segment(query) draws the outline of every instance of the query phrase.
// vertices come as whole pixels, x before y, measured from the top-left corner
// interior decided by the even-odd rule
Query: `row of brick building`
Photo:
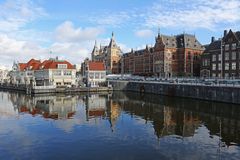
[[[225,78],[234,77],[240,77],[240,32],[226,31],[225,29],[223,37],[217,40],[213,37],[211,43],[203,46],[194,35],[186,34],[182,34],[173,36],[161,35],[159,32],[156,38],[154,46],[149,46],[147,45],[145,49],[137,50],[132,50],[127,53],[123,53],[115,40],[113,35],[108,46],[98,48],[96,43],[92,52],[92,61],[101,61],[106,65],[107,74],[128,74],[146,76],[175,77],[175,76],[214,77]]]
[[[184,34],[174,36],[170,36],[162,35],[158,34],[155,41],[155,45],[152,47],[146,46],[145,49],[134,51],[133,49],[131,52],[127,53],[122,56],[123,70],[124,73],[129,74],[137,75],[150,76],[154,75],[163,77],[182,76],[192,75],[193,76],[199,76],[200,56],[204,52],[204,48],[199,42],[194,35]]]

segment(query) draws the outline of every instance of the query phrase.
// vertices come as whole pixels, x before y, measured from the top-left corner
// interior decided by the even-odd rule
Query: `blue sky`
[[[161,34],[174,35],[184,33],[195,34],[202,44],[206,44],[210,42],[211,36],[221,37],[224,29],[240,30],[240,0],[215,0],[212,2],[208,0],[100,0],[10,0],[0,0],[0,66],[5,66],[10,67],[14,60],[24,62],[33,57],[37,59],[44,59],[53,56],[58,56],[75,64],[80,64],[85,57],[89,56],[95,40],[100,44],[104,45],[108,43],[112,31],[114,31],[117,41],[125,53],[131,48],[135,49],[144,47],[146,44],[153,45],[159,26]],[[53,55],[48,54],[52,51]]]

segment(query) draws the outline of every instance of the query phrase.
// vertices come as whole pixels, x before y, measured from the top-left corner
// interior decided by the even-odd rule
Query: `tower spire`
[[[158,27],[158,39],[160,36],[160,27]]]
[[[112,39],[114,36],[114,32],[112,30]]]
[[[97,47],[97,40],[95,40],[95,47]]]
[[[112,37],[110,41],[109,46],[110,48],[115,47],[117,46],[115,41],[114,32],[112,32]]]

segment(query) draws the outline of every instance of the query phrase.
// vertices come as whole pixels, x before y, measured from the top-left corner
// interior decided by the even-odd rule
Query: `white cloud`
[[[123,54],[131,51],[131,47],[130,49],[126,44],[119,43],[118,45],[120,46],[121,50],[123,53]]]
[[[111,26],[112,27],[119,27],[123,24],[125,23],[126,24],[132,17],[128,12],[122,11],[117,13],[114,13],[110,12],[112,13],[107,12],[99,14],[89,15],[87,16],[88,20],[91,20],[89,21],[95,24],[100,25],[107,27]]]
[[[142,29],[144,30],[139,30],[135,32],[135,35],[138,37],[142,38],[146,38],[153,37],[153,35],[154,35],[152,30],[146,29]]]
[[[27,23],[32,21],[40,17],[45,16],[46,16],[46,14],[43,8],[39,7],[38,5],[34,3],[30,0],[8,0],[0,4],[0,31],[5,32],[7,32],[17,30],[27,24]]]
[[[26,62],[32,58],[44,60],[49,58],[58,56],[59,58],[68,60],[69,61],[74,64],[80,64],[86,57],[90,56],[90,52],[94,44],[94,41],[87,41],[78,43],[64,42],[56,42],[50,45],[50,47],[45,48],[36,43],[32,43],[28,41],[22,41],[11,38],[8,35],[4,34],[0,34],[0,50],[1,60],[0,58],[1,65],[11,68],[13,61]],[[50,54],[50,52],[51,51],[54,53]]]
[[[61,58],[61,59],[65,59],[70,61],[72,63],[76,64],[80,64],[85,58],[90,56],[90,51],[94,45],[93,42],[89,41],[90,42],[74,43],[61,43],[59,42],[52,44],[50,48],[48,49],[52,51],[54,56],[57,56]]]
[[[92,40],[96,39],[100,34],[104,32],[105,31],[101,28],[97,28],[91,27],[83,29],[79,27],[80,28],[75,28],[73,23],[70,21],[65,21],[65,22],[58,26],[55,32],[55,37],[57,41],[62,42],[76,42],[78,43],[83,41]]]
[[[30,58],[38,58],[45,57],[47,56],[46,52],[47,53],[45,49],[39,46],[38,44],[29,42],[27,41],[19,41],[15,39],[9,37],[8,35],[4,34],[0,34],[0,50],[1,60],[1,64],[7,66],[8,68],[11,67],[12,64],[14,60],[16,60],[24,62],[28,60]]]
[[[211,30],[218,28],[222,25],[226,24],[233,25],[240,22],[240,0],[217,0],[213,1],[205,0],[189,0],[177,1],[163,2],[166,0],[161,0],[163,1],[159,1],[149,8],[146,16],[144,24],[148,27],[161,27],[168,28],[166,27],[178,28],[180,27],[188,29],[205,28]]]

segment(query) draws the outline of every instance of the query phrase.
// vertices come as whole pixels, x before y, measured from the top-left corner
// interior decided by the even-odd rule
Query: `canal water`
[[[32,159],[36,160],[49,159],[76,159],[131,160],[135,159],[139,160],[143,159],[150,160],[163,160],[168,159],[172,160],[233,159],[240,160],[240,106],[236,105],[187,99],[164,97],[157,95],[142,95],[134,93],[130,93],[116,92],[112,94],[89,94],[67,95],[53,95],[27,96],[23,94],[17,93],[0,92],[0,159],[19,160]]]

